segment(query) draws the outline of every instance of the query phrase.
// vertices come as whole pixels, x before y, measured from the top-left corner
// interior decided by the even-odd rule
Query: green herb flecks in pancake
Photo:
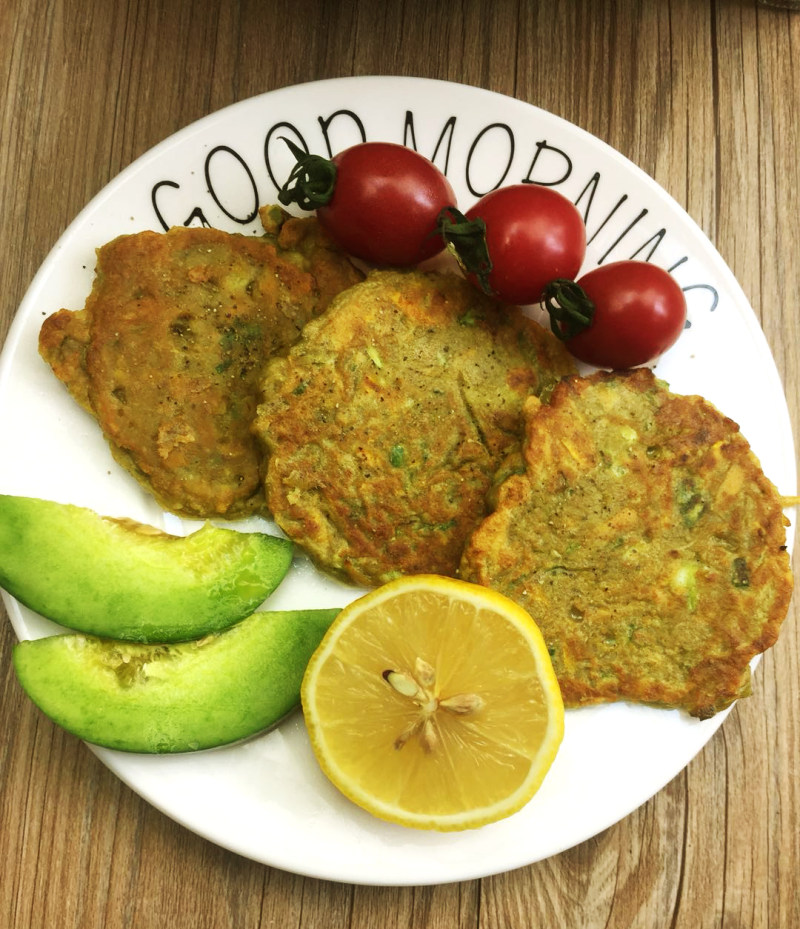
[[[705,719],[750,691],[749,661],[774,643],[791,597],[792,579],[785,541],[783,502],[735,424],[700,397],[674,395],[645,368],[634,372],[567,378],[554,390],[549,405],[529,405],[524,474],[510,477],[500,488],[497,508],[475,532],[465,550],[461,575],[501,591],[527,608],[544,633],[567,706],[623,699],[683,709]]]
[[[269,234],[262,237],[239,235],[202,227],[177,227],[166,233],[146,232],[121,236],[98,249],[95,284],[83,311],[62,310],[45,320],[40,335],[40,352],[77,400],[97,419],[116,459],[155,495],[164,508],[186,516],[235,518],[265,509],[260,479],[261,452],[251,432],[261,371],[268,358],[292,345],[306,322],[323,311],[335,294],[363,277],[342,254],[329,244],[313,219],[292,219],[279,210],[264,208],[261,215]]]
[[[299,342],[285,357],[273,359],[266,368],[255,429],[267,451],[266,491],[269,506],[281,528],[324,568],[368,586],[400,575],[423,572],[455,574],[465,539],[487,511],[487,495],[497,469],[507,453],[518,446],[522,436],[522,405],[527,397],[550,389],[559,377],[575,370],[560,342],[516,308],[502,306],[481,295],[459,275],[429,272],[372,272],[365,281],[339,296],[323,316],[307,325]]]

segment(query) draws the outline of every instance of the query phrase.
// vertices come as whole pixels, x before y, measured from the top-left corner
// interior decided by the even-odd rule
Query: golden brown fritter
[[[499,590],[525,607],[542,628],[567,706],[623,699],[685,710],[706,719],[750,691],[749,661],[775,642],[793,590],[781,499],[735,424],[701,397],[673,395],[648,369],[565,379],[554,391],[548,405],[528,405],[524,474],[510,477],[500,489],[497,509],[479,527],[465,548],[461,576]]]
[[[98,249],[95,283],[83,311],[62,310],[46,320],[40,334],[40,352],[77,401],[96,417],[117,460],[145,486],[166,509],[185,516],[237,518],[265,509],[260,477],[260,449],[251,432],[261,371],[268,358],[292,345],[307,321],[322,312],[335,294],[364,277],[324,237],[314,219],[293,219],[277,208],[263,208],[262,221],[269,233],[263,237],[246,236],[203,227],[175,227],[166,233],[144,232],[120,237]]]
[[[323,316],[307,325],[299,342],[284,356],[268,363],[255,427],[268,452],[265,482],[269,507],[281,528],[325,569],[363,585],[377,584],[399,575],[420,572],[455,574],[465,538],[487,511],[486,496],[499,462],[522,439],[522,404],[526,397],[550,388],[559,377],[575,370],[560,342],[516,308],[496,305],[456,274],[381,271],[337,297]]]

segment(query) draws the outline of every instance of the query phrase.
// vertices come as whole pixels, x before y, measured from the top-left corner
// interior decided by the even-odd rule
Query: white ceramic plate
[[[0,490],[86,505],[106,515],[128,515],[180,533],[193,527],[163,513],[113,461],[95,423],[77,407],[37,354],[37,334],[43,318],[62,307],[80,309],[91,287],[95,248],[119,234],[201,221],[230,230],[259,233],[256,206],[272,201],[292,162],[280,135],[300,135],[311,151],[326,155],[365,138],[411,143],[446,171],[463,208],[494,186],[527,180],[551,184],[577,203],[586,217],[589,240],[586,268],[617,258],[645,257],[672,270],[686,292],[691,326],[656,368],[677,392],[702,394],[739,422],[767,472],[783,493],[794,493],[796,478],[791,427],[781,383],[761,329],[739,285],[700,229],[654,181],[609,147],[573,125],[525,103],[473,87],[413,78],[345,78],[291,87],[246,100],[196,122],[149,151],[109,184],[81,213],[62,236],[36,276],[14,322],[0,361]],[[347,882],[402,885],[448,882],[502,872],[551,856],[594,835],[627,815],[679,773],[722,723],[724,714],[703,723],[676,712],[620,704],[568,712],[563,746],[541,790],[523,811],[500,823],[462,834],[426,834],[382,823],[345,801],[316,768],[299,712],[273,732],[234,747],[179,757],[148,757],[96,749],[98,756],[129,786],[170,817],[216,843],[258,861],[298,873]],[[300,558],[269,606],[343,606],[359,592],[318,575]],[[5,597],[18,637],[31,638],[58,631],[57,627]]]

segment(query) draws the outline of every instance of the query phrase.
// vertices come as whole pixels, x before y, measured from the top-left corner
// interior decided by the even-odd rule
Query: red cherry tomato
[[[499,299],[507,303],[526,305],[540,302],[545,285],[557,278],[575,278],[585,258],[586,232],[582,217],[572,202],[554,189],[535,184],[517,184],[495,190],[480,199],[466,214],[468,220],[482,219],[485,224],[485,240],[491,267],[487,278],[489,290]]]
[[[318,183],[311,173],[326,164],[334,168],[332,194],[314,200],[314,189],[310,186],[311,199],[302,201],[285,187],[278,196],[282,203],[297,202],[305,208],[316,208],[319,223],[335,244],[349,254],[378,265],[403,267],[416,264],[440,251],[444,244],[438,233],[437,220],[442,209],[455,203],[455,195],[447,179],[432,162],[412,149],[398,144],[382,142],[364,142],[336,154],[330,162],[313,155],[298,158],[298,167],[306,163],[314,166],[305,168],[312,185]],[[303,188],[303,179],[297,181],[297,188]]]
[[[624,260],[601,266],[581,277],[577,284],[593,306],[590,323],[575,334],[569,334],[568,323],[554,319],[554,330],[562,336],[569,351],[580,360],[597,367],[616,369],[634,367],[654,360],[674,344],[684,329],[687,312],[685,296],[677,282],[667,271],[646,261]],[[547,300],[551,295],[549,290],[544,304],[555,318]],[[556,295],[556,303],[561,304],[562,300]]]

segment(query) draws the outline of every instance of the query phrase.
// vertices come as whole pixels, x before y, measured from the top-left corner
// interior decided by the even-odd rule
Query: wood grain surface
[[[0,12],[0,343],[32,278],[63,229],[92,196],[138,155],[193,120],[232,102],[285,85],[336,76],[380,74],[417,75],[479,85],[539,105],[572,121],[609,143],[654,177],[704,229],[733,271],[761,320],[787,391],[795,430],[800,423],[800,158],[800,15],[756,6],[753,0],[582,0],[576,2],[364,0],[2,0]],[[739,703],[702,753],[660,793],[623,821],[575,849],[515,872],[468,882],[421,888],[369,888],[302,878],[239,857],[196,837],[142,801],[110,773],[82,743],[52,726],[23,696],[10,667],[13,632],[4,614],[0,619],[0,927],[11,929],[270,927],[309,929],[422,927],[426,929],[510,927],[796,929],[800,924],[800,686],[800,629],[795,603],[777,643],[757,670],[753,697]],[[0,436],[0,455],[14,455]]]

